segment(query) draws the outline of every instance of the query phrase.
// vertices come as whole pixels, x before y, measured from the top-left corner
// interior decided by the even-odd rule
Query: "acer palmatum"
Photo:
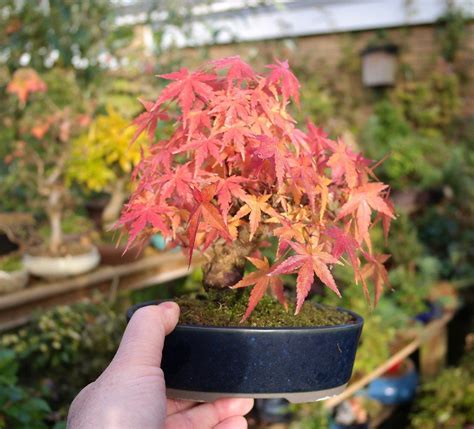
[[[154,102],[143,102],[146,110],[136,120],[136,137],[145,131],[151,140],[149,155],[143,158],[133,174],[136,188],[118,223],[129,232],[129,243],[158,232],[189,251],[190,262],[195,249],[199,249],[207,260],[203,269],[205,286],[216,288],[236,288],[252,286],[246,319],[269,288],[285,306],[281,274],[296,274],[296,314],[300,310],[314,280],[318,279],[335,293],[340,294],[330,268],[335,264],[351,264],[357,281],[370,297],[366,279],[374,278],[374,302],[378,299],[387,276],[383,264],[387,256],[373,254],[369,230],[381,218],[386,233],[395,214],[388,198],[388,186],[376,180],[371,168],[372,163],[340,140],[333,141],[309,120],[306,132],[298,128],[287,107],[291,101],[299,102],[299,84],[286,61],[267,66],[266,74],[257,73],[238,57],[229,57],[208,63],[193,73],[186,69],[160,76],[170,82]],[[158,121],[174,121],[174,134],[167,140],[154,139]],[[278,246],[272,267],[258,249],[268,244],[269,237],[277,237]],[[246,259],[258,270],[242,278]],[[180,113],[172,115],[176,104]]]

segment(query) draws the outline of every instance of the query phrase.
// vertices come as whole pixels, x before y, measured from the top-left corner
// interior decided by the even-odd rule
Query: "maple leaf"
[[[160,109],[160,104],[142,100],[139,100],[145,108],[145,112],[142,113],[135,118],[131,123],[136,126],[136,130],[131,140],[130,144],[134,143],[143,132],[147,130],[148,137],[150,141],[153,141],[156,128],[159,120],[166,120],[169,118],[167,113]]]
[[[239,119],[243,121],[248,122],[250,116],[249,105],[249,101],[245,93],[236,89],[231,92],[223,92],[217,95],[215,101],[213,109],[209,113],[223,116],[222,120],[225,125],[229,126],[236,122]]]
[[[244,162],[246,158],[246,147],[247,139],[255,137],[254,135],[243,122],[240,123],[235,123],[232,127],[220,129],[220,133],[222,137],[224,145],[227,149],[228,148],[233,145],[233,149],[241,155],[241,158]]]
[[[164,220],[163,216],[168,216],[172,213],[172,209],[165,205],[161,205],[156,203],[151,199],[151,195],[135,197],[130,203],[126,205],[124,210],[117,224],[126,226],[129,234],[127,249],[135,240],[140,232],[150,225],[154,228],[158,229],[165,237],[171,234],[166,217]]]
[[[39,76],[36,71],[30,68],[23,68],[15,71],[13,75],[12,79],[8,84],[6,89],[7,93],[16,94],[20,101],[21,105],[24,105],[28,99],[29,95],[36,92],[45,92],[47,88],[46,84]]]
[[[334,240],[332,251],[332,255],[338,260],[345,252],[348,255],[354,270],[357,271],[359,266],[359,261],[357,257],[356,251],[360,246],[358,242],[350,235],[339,228],[334,226],[325,230],[324,232],[326,235]]]
[[[287,147],[282,140],[264,135],[260,135],[256,137],[260,144],[255,151],[255,154],[262,159],[272,159],[274,163],[276,175],[278,181],[279,187],[282,187],[285,173],[290,167],[288,159],[289,152]]]
[[[277,217],[278,219],[279,215],[272,206],[271,206],[266,202],[270,199],[271,195],[262,195],[260,196],[248,195],[243,198],[243,200],[245,203],[239,210],[234,217],[238,220],[247,215],[250,214],[250,241],[256,232],[261,221],[262,216],[262,212],[272,217]]]
[[[341,296],[333,277],[327,265],[330,264],[337,264],[338,260],[333,256],[322,250],[322,245],[314,247],[310,245],[305,245],[293,242],[289,242],[289,244],[297,254],[292,256],[276,266],[271,275],[290,274],[298,271],[297,282],[297,304],[295,314],[298,314],[309,292],[314,279],[314,274],[327,286],[336,293],[339,297]]]
[[[231,204],[232,197],[238,198],[243,201],[247,195],[241,186],[241,183],[249,181],[245,178],[240,176],[232,176],[227,178],[220,178],[218,183],[217,192],[217,198],[224,218],[226,221]]]
[[[300,101],[299,98],[299,91],[300,85],[298,80],[294,74],[291,71],[287,60],[283,61],[276,60],[276,64],[267,65],[266,67],[272,70],[270,74],[267,78],[268,85],[271,85],[280,83],[281,87],[282,94],[286,102],[291,96],[299,106]]]
[[[192,195],[192,191],[191,187],[194,183],[194,179],[189,167],[189,163],[184,165],[178,165],[175,170],[161,176],[155,183],[161,185],[160,199],[164,200],[174,194],[179,198],[183,199],[183,201],[189,201]]]
[[[197,96],[198,97],[205,101],[209,101],[213,96],[213,88],[205,82],[215,81],[215,75],[208,74],[200,71],[189,73],[188,68],[182,68],[177,72],[159,75],[159,77],[169,80],[174,80],[161,93],[157,101],[158,105],[168,100],[178,99],[181,108],[185,116],[187,116]],[[186,118],[184,118],[185,123]]]
[[[193,189],[193,194],[197,204],[190,216],[187,229],[188,231],[190,255],[189,256],[189,265],[191,264],[192,256],[194,248],[197,232],[201,222],[206,226],[208,226],[214,229],[224,238],[231,243],[232,238],[222,217],[219,211],[212,202],[212,200],[215,196],[217,186],[214,184],[201,191],[197,189]]]
[[[175,153],[185,152],[190,150],[194,150],[194,157],[195,175],[200,168],[207,159],[211,156],[219,163],[223,160],[220,152],[222,148],[222,143],[217,139],[213,137],[207,137],[203,135],[198,135],[197,138],[182,146]]]
[[[228,69],[227,76],[227,80],[229,87],[234,80],[236,80],[239,82],[245,79],[252,79],[255,77],[255,73],[249,64],[245,63],[238,55],[215,60],[211,62],[212,66],[213,64],[216,70]]]
[[[247,310],[241,320],[241,323],[247,319],[255,308],[258,303],[263,297],[269,286],[270,286],[275,294],[280,298],[281,303],[283,300],[283,305],[287,308],[283,292],[283,282],[276,276],[271,274],[271,269],[268,261],[265,256],[262,260],[251,257],[246,258],[259,270],[248,274],[231,288],[239,288],[254,285],[254,286],[250,294]]]
[[[344,174],[346,180],[350,188],[356,187],[358,183],[358,174],[356,162],[356,154],[350,150],[348,146],[340,139],[339,139],[336,146],[334,148],[334,153],[330,157],[327,163],[332,169],[333,177],[337,178]]]
[[[284,219],[281,220],[282,226],[278,227],[273,230],[274,235],[278,237],[278,241],[277,256],[281,256],[285,250],[289,247],[289,242],[292,240],[296,240],[297,242],[304,243],[305,239],[304,232],[304,224],[300,222],[290,222]]]
[[[342,206],[336,218],[337,221],[350,214],[356,214],[356,218],[359,237],[361,239],[369,240],[368,232],[371,219],[371,211],[375,210],[383,214],[388,217],[393,219],[394,215],[392,209],[388,206],[383,198],[378,195],[388,187],[388,186],[382,183],[368,183],[355,189],[353,189],[347,202]]]
[[[386,254],[372,255],[364,252],[364,257],[366,258],[367,262],[362,268],[360,272],[360,277],[362,280],[366,297],[370,304],[370,298],[366,282],[367,278],[372,278],[374,283],[374,306],[376,306],[382,293],[384,284],[390,286],[388,275],[384,264],[391,256]]]

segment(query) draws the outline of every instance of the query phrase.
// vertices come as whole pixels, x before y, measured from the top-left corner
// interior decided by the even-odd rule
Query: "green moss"
[[[181,309],[180,323],[186,325],[229,326],[254,327],[292,327],[329,326],[349,323],[354,319],[349,314],[341,312],[336,309],[306,302],[298,315],[294,315],[295,307],[291,302],[287,313],[280,303],[268,296],[263,297],[249,318],[244,322],[240,323],[247,307],[248,293],[239,293],[239,291],[211,291],[206,295],[200,295],[195,298],[189,297],[181,297],[176,300]]]

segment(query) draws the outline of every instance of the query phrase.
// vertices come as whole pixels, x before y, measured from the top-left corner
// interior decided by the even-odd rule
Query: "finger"
[[[165,336],[171,332],[175,327],[179,318],[179,308],[177,304],[173,302],[165,302],[158,305],[147,306],[137,310],[130,320],[122,338],[120,345],[113,362],[131,366],[138,365],[160,366],[163,346]]]
[[[192,429],[198,427],[201,429],[211,429],[220,423],[233,416],[242,416],[248,413],[253,408],[253,399],[241,398],[243,399],[233,398],[223,398],[211,403],[202,404],[197,406],[169,416],[166,420],[165,429],[170,429],[178,427],[181,429]]]
[[[189,401],[172,399],[167,399],[167,414],[168,416],[172,414],[174,414],[178,412],[183,411],[196,405],[197,405],[197,403],[193,401]]]
[[[240,416],[235,416],[227,419],[223,421],[214,427],[214,429],[247,429],[248,425],[247,421],[244,417]]]

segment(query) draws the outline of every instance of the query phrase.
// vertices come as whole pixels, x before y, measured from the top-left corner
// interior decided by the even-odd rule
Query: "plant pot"
[[[434,302],[427,302],[427,310],[421,313],[417,314],[413,319],[426,325],[427,324],[434,320],[441,318],[443,314],[443,308],[440,303]]]
[[[90,200],[85,203],[85,208],[88,216],[93,222],[96,229],[100,231],[102,230],[102,215],[104,210],[107,205],[110,198],[108,197],[101,197],[95,198]]]
[[[100,255],[100,259],[102,264],[115,266],[134,262],[142,257],[144,248],[139,247],[131,247],[125,252],[126,246],[119,246],[117,247],[113,244],[105,243],[101,243],[97,245]]]
[[[284,398],[294,403],[317,401],[339,394],[344,390],[351,376],[357,347],[363,324],[363,318],[347,310],[340,310],[350,313],[354,318],[354,323],[336,326],[285,328],[220,327],[179,325],[165,340],[162,362],[169,397],[197,401],[211,401],[223,397]],[[149,302],[133,306],[127,313],[128,320],[140,307],[157,304],[156,302]]]
[[[0,233],[0,255],[5,255],[17,250],[18,250],[19,246],[15,243],[11,241],[7,235],[8,234]]]
[[[369,397],[378,401],[385,405],[394,405],[404,403],[410,401],[415,395],[418,382],[418,375],[412,361],[408,359],[404,362],[406,363],[402,369],[398,374],[385,375],[374,380],[369,384],[368,391],[368,395]]]
[[[28,279],[28,272],[24,267],[23,269],[10,272],[6,271],[0,270],[0,294],[7,294],[23,288],[27,285]]]
[[[60,278],[82,274],[94,269],[100,263],[100,256],[96,247],[92,246],[91,250],[84,254],[61,256],[56,257],[50,256],[34,256],[26,253],[23,257],[23,263],[28,272],[33,275],[46,278]]]

